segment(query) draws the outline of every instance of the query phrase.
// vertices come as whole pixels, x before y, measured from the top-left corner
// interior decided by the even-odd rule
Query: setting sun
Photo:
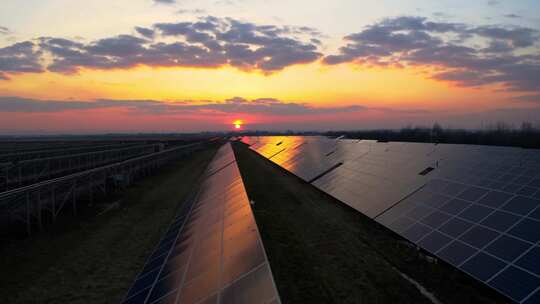
[[[241,120],[235,120],[233,123],[235,129],[241,129],[243,124],[243,121]]]

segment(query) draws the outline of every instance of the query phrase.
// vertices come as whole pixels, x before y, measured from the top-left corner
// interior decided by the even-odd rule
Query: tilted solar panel
[[[325,173],[313,185],[372,218],[431,253],[460,269],[519,303],[540,303],[540,151],[517,148],[419,143],[407,143],[348,140],[336,140],[319,137],[293,137],[289,138],[259,137],[257,146],[251,148],[260,153],[279,142],[283,152],[269,159],[310,183],[309,175],[316,171]],[[325,172],[323,167],[329,163],[342,163],[333,170]],[[295,146],[303,147],[295,152],[286,152]]]
[[[227,143],[217,153],[207,170],[198,194],[193,200],[184,204],[157,248],[147,261],[144,267],[129,291],[123,303],[280,303],[280,301],[270,268],[258,230],[231,146]]]

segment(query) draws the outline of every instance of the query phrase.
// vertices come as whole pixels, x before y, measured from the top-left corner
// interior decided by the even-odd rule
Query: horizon
[[[540,18],[533,12],[540,11],[540,3],[532,0],[510,1],[487,0],[478,2],[413,0],[406,3],[388,0],[375,4],[348,0],[335,3],[320,1],[207,0],[195,2],[167,0],[117,1],[113,4],[102,0],[81,4],[66,0],[26,1],[7,0],[0,4],[0,136],[190,133],[212,132],[285,131],[310,132],[398,129],[408,126],[431,126],[436,123],[447,129],[483,130],[501,121],[518,129],[522,122],[531,122],[537,129],[540,123]]]

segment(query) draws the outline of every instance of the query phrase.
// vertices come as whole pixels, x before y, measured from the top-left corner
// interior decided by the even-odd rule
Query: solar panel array
[[[146,303],[281,303],[259,233],[231,146],[227,143],[219,150],[207,169],[199,191],[196,197],[184,204],[155,251],[148,259],[143,269],[129,291],[123,303],[127,304]]]
[[[375,220],[443,260],[449,263],[519,303],[540,303],[540,151],[517,148],[419,143],[381,142],[362,140],[338,140],[319,137],[244,137],[243,141],[251,145],[252,149],[315,186]]]

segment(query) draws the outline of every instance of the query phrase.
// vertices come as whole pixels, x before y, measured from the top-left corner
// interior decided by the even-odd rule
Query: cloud
[[[453,17],[453,16],[445,12],[443,12],[437,11],[439,12],[435,12],[432,14],[434,17],[443,18],[449,18]]]
[[[234,6],[239,5],[244,1],[242,0],[218,0],[214,2],[214,5],[219,6]]]
[[[209,101],[187,101],[165,102],[150,100],[110,100],[104,99],[92,101],[73,101],[40,100],[16,97],[0,97],[0,113],[51,113],[76,110],[80,111],[100,109],[121,108],[129,110],[134,114],[165,115],[175,115],[199,113],[212,114],[226,114],[241,113],[283,116],[324,115],[328,114],[360,112],[369,109],[360,105],[325,107],[316,107],[307,103],[300,103],[286,102],[271,98],[261,98],[252,100],[236,97],[219,102]]]
[[[534,45],[537,40],[540,36],[539,31],[534,29],[521,27],[506,28],[499,26],[480,26],[469,30],[469,33],[478,35],[478,36],[495,40],[504,41],[508,41],[516,48],[528,47]]]
[[[6,27],[0,26],[0,35],[6,35],[11,34],[11,31]]]
[[[513,99],[518,101],[529,102],[535,102],[540,103],[540,94],[535,94],[533,95],[523,95],[514,97]]]
[[[258,113],[270,115],[305,115],[324,114],[347,113],[357,112],[365,110],[365,107],[357,105],[349,106],[327,107],[315,107],[306,103],[290,103],[271,98],[261,98],[252,100],[248,100],[240,97],[236,97],[227,100],[221,103],[209,103],[201,105],[191,106],[192,108],[200,110],[212,110],[225,113],[250,113],[254,114]]]
[[[540,54],[538,46],[539,31],[531,28],[502,26],[470,26],[462,23],[434,22],[422,17],[406,16],[387,19],[369,26],[361,31],[344,37],[346,44],[341,47],[338,54],[326,56],[322,61],[326,64],[331,65],[343,63],[351,63],[367,66],[409,66],[434,67],[438,71],[431,75],[434,79],[452,82],[462,86],[476,86],[498,84],[510,91],[540,91],[540,78],[533,75],[540,75]]]
[[[56,37],[42,37],[0,48],[0,80],[5,80],[18,73],[40,73],[46,71],[68,74],[77,73],[83,69],[109,70],[114,69],[128,69],[140,66],[159,67],[182,67],[211,68],[233,67],[246,72],[275,73],[294,65],[311,63],[323,58],[322,63],[329,65],[348,63],[364,66],[413,67],[428,68],[433,79],[452,83],[461,86],[475,86],[496,85],[507,91],[540,92],[540,59],[539,30],[520,26],[487,25],[479,26],[453,22],[433,21],[423,17],[405,16],[384,19],[344,37],[344,44],[337,53],[324,56],[321,52],[323,35],[316,29],[309,27],[283,26],[251,23],[235,19],[206,16],[193,21],[161,23],[135,27],[132,35],[119,35],[86,42]]]
[[[17,43],[7,47],[0,48],[0,79],[9,79],[8,74],[28,73],[34,73],[43,72],[44,70],[40,63],[42,52],[36,49],[33,43],[29,42],[23,42],[21,43]]]
[[[134,27],[136,35],[121,35],[100,39],[87,43],[56,37],[43,37],[0,49],[0,75],[5,78],[14,73],[23,72],[42,72],[46,70],[66,74],[75,73],[84,68],[105,70],[114,69],[126,69],[138,66],[165,67],[187,67],[214,68],[229,66],[248,72],[257,71],[268,74],[282,70],[293,65],[311,63],[323,56],[318,50],[320,33],[313,28],[269,25],[261,25],[229,18],[219,18],[208,16],[192,22],[166,23],[157,23],[150,27]]]
[[[206,10],[202,9],[180,9],[176,11],[176,13],[181,15],[184,14],[192,15],[193,14],[198,15],[202,14],[206,14]]]
[[[476,112],[466,114],[443,111],[432,111],[375,107],[367,107],[359,105],[347,106],[317,107],[308,103],[287,102],[271,98],[261,98],[252,100],[236,97],[221,101],[207,101],[203,100],[189,101],[123,100],[108,100],[82,101],[40,100],[18,97],[0,97],[0,128],[5,133],[13,133],[28,132],[33,133],[54,132],[107,132],[118,131],[127,132],[162,131],[166,130],[174,132],[185,131],[224,130],[227,121],[239,118],[245,118],[251,127],[270,130],[283,129],[314,130],[333,129],[382,128],[399,128],[408,124],[431,125],[436,122],[453,127],[479,128],[500,121],[518,124],[524,121],[539,122],[540,107],[521,108],[517,107]],[[18,123],[24,118],[25,124]],[[531,97],[531,101],[540,101]],[[70,115],[65,115],[68,110]]]
[[[500,1],[498,0],[488,0],[487,3],[490,6],[496,6],[500,4]]]
[[[155,34],[155,32],[153,29],[142,27],[137,27],[139,26],[135,27],[135,31],[139,34],[146,38],[150,39],[154,38]]]
[[[0,112],[14,112],[37,113],[44,113],[59,112],[73,110],[85,110],[101,108],[122,107],[128,107],[132,106],[139,107],[143,107],[149,104],[155,104],[154,102],[140,101],[140,104],[137,104],[132,101],[119,101],[116,103],[108,101],[96,101],[92,102],[74,101],[37,100],[15,97],[0,97]]]
[[[514,19],[518,19],[523,17],[521,16],[516,14],[510,13],[512,14],[505,14],[504,17]]]
[[[174,0],[154,0],[152,1],[156,4],[164,4],[171,5],[169,4],[174,4],[177,2]]]

